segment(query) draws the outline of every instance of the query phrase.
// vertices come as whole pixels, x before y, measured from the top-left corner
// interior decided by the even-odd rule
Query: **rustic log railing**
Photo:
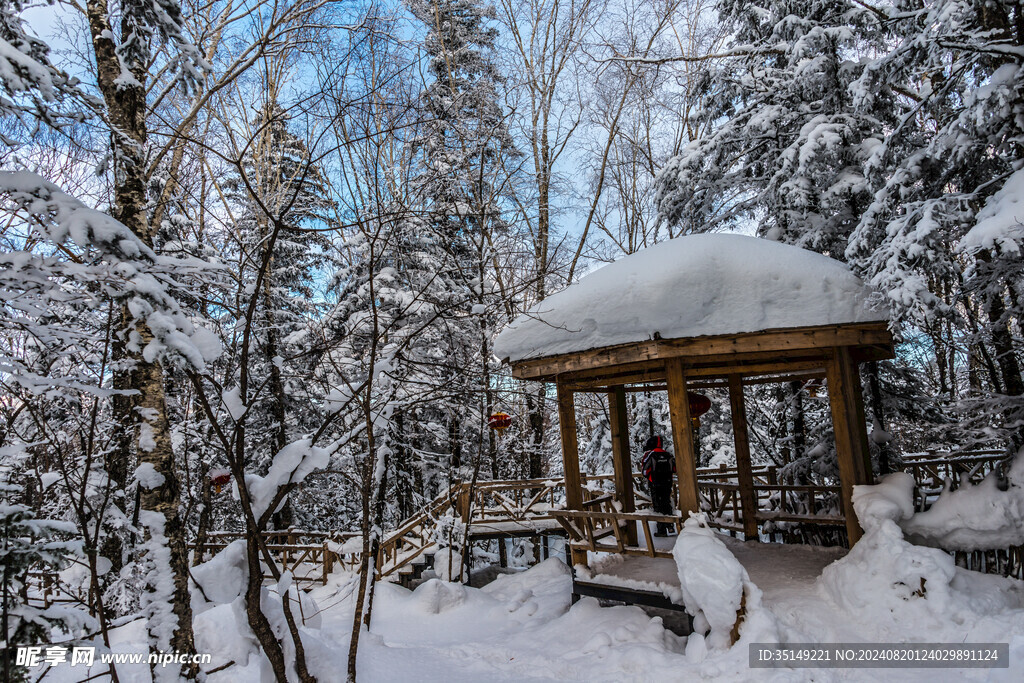
[[[489,521],[500,522],[526,523],[551,519],[551,511],[564,506],[564,480],[528,480],[490,481],[477,482],[473,490],[473,500],[471,524],[485,523]]]
[[[997,574],[1024,580],[1024,546],[1015,546],[1004,549],[981,550],[971,551],[954,551],[953,554],[956,565],[963,568],[984,573]]]
[[[941,486],[947,478],[953,480],[955,484],[960,484],[965,474],[969,482],[977,483],[991,472],[995,466],[1006,458],[1005,452],[994,450],[943,454],[943,458],[930,454],[916,454],[903,457],[904,471],[910,472],[919,486],[929,483]]]
[[[22,599],[31,606],[46,609],[57,604],[72,604],[85,607],[90,610],[90,596],[83,594],[75,588],[64,583],[56,572],[31,570],[27,572],[22,591]]]
[[[629,513],[619,512],[614,495],[606,494],[583,502],[583,510],[558,510],[550,512],[566,532],[570,546],[577,550],[670,558],[670,552],[656,548],[650,528],[650,522],[669,524],[678,534],[683,520],[678,516],[647,514],[641,512]],[[631,524],[639,527],[645,544],[631,544],[626,530]]]
[[[313,532],[290,529],[265,531],[262,535],[267,550],[275,560],[280,572],[290,571],[296,583],[326,583],[331,572],[337,567],[353,569],[358,568],[360,552],[347,549],[346,544],[357,535],[352,533],[335,533]],[[214,532],[209,534],[203,543],[190,546],[200,561],[208,559],[234,542],[245,537],[243,532]],[[264,578],[272,579],[274,574],[264,567]]]
[[[474,485],[464,482],[456,483],[446,492],[436,498],[419,513],[386,537],[381,544],[376,565],[378,578],[385,578],[395,575],[437,547],[437,540],[434,536],[438,519],[449,514],[456,516],[467,526],[470,539],[499,536],[512,533],[517,529],[524,532],[549,530],[542,522],[553,521],[552,510],[564,507],[565,493],[563,480],[540,479],[479,481]]]
[[[472,489],[468,483],[457,483],[437,497],[381,541],[375,569],[378,579],[393,577],[435,550],[437,521],[448,514],[468,522],[469,538],[507,533],[513,528],[526,532],[550,530],[549,522],[557,522],[578,549],[660,557],[669,555],[654,548],[648,524],[636,525],[645,536],[641,545],[630,545],[623,530],[639,521],[664,522],[680,527],[680,517],[620,512],[611,493],[614,487],[613,474],[582,475],[585,498],[582,510],[566,511],[564,479],[545,479],[477,482]],[[752,469],[758,523],[809,529],[819,528],[840,531],[845,519],[837,485],[781,483],[776,466]],[[297,581],[325,582],[334,567],[358,568],[360,550],[345,542],[355,535],[285,530],[265,533],[268,548],[283,568],[292,569]],[[914,476],[922,506],[928,504],[947,479],[977,481],[989,473],[1004,456],[995,450],[904,456],[905,469]],[[698,468],[697,473],[702,506],[714,525],[735,533],[744,530],[736,467]],[[1010,568],[1010,576],[1020,567],[1021,549],[1011,549],[1001,554],[958,554],[962,565]],[[205,557],[220,550],[242,534],[212,533],[197,550]],[[639,472],[633,474],[636,507],[650,507],[645,483]]]
[[[447,491],[438,496],[416,515],[388,535],[380,544],[375,569],[376,577],[380,579],[397,573],[403,568],[413,563],[435,546],[434,531],[437,519],[453,508],[453,504],[464,508],[466,499],[462,484],[455,484]]]

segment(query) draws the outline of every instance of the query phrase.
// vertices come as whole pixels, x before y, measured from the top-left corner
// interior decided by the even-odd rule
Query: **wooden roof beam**
[[[551,380],[556,375],[591,370],[608,370],[625,365],[685,357],[689,363],[706,356],[737,356],[750,353],[774,354],[813,349],[825,350],[837,347],[875,347],[864,351],[866,355],[874,356],[881,353],[891,353],[892,337],[885,322],[878,322],[772,330],[734,335],[663,340],[651,340],[586,351],[513,362],[513,376],[522,379]]]

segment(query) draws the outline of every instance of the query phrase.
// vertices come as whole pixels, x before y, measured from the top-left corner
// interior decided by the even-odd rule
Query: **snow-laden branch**
[[[742,46],[723,52],[700,55],[679,55],[667,57],[634,57],[617,54],[613,56],[596,60],[599,63],[617,62],[659,65],[673,63],[687,63],[700,62],[737,57],[748,57],[768,55],[781,55],[786,54],[788,47],[784,42],[774,46],[760,47],[752,45]]]

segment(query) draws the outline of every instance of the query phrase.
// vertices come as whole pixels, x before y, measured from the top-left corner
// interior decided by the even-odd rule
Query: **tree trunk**
[[[247,521],[247,535],[250,540],[246,543],[247,563],[249,575],[246,586],[245,600],[247,619],[249,625],[260,644],[263,653],[269,661],[276,679],[280,683],[287,683],[287,669],[281,645],[262,609],[261,601],[263,582],[259,537],[261,532],[252,526],[251,522]]]
[[[866,366],[869,385],[870,403],[871,410],[876,426],[884,431],[886,430],[886,423],[878,365],[876,361],[871,361]],[[879,449],[878,466],[880,476],[896,471],[896,464],[892,443],[887,441],[883,443],[876,443]]]
[[[804,456],[806,452],[806,427],[802,383],[794,382],[791,386],[794,392],[793,411],[793,432],[792,461],[796,461]],[[791,480],[795,484],[804,485],[808,483],[806,475],[801,470],[795,470]]]
[[[115,175],[114,216],[126,226],[147,246],[154,247],[155,232],[147,217],[147,166],[146,162],[147,126],[146,84],[148,80],[148,50],[139,49],[140,60],[128,65],[135,82],[125,82],[110,23],[107,0],[87,0],[86,6],[97,71],[97,82],[103,96],[112,130],[111,143]],[[174,463],[164,390],[163,370],[158,364],[147,362],[138,351],[121,348],[119,352],[132,368],[128,377],[128,387],[139,392],[131,403],[120,401],[115,405],[115,418],[125,420],[124,425],[135,423],[139,429],[134,445],[141,464],[150,464],[162,479],[157,487],[143,489],[140,502],[145,510],[161,514],[164,519],[164,531],[170,551],[170,570],[173,574],[173,612],[177,619],[170,646],[181,653],[194,653],[186,548],[180,512],[180,493]],[[128,440],[122,440],[116,447],[110,464],[116,476],[126,478],[131,456]],[[152,339],[149,329],[137,323],[133,330],[140,337],[139,349]],[[149,576],[146,590],[161,593],[160,576]],[[130,315],[126,309],[121,312],[122,334],[128,335]],[[199,672],[195,664],[185,667],[184,674],[191,678]],[[126,16],[122,21],[122,35],[128,35],[132,28]],[[150,632],[151,647],[162,637],[159,633]]]

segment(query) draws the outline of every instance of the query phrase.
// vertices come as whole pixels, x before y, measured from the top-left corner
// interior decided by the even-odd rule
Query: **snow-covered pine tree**
[[[490,345],[501,303],[493,271],[494,246],[506,228],[501,207],[505,191],[506,162],[517,155],[499,100],[501,77],[493,59],[497,30],[490,25],[495,17],[494,7],[479,0],[409,0],[410,11],[428,29],[423,43],[427,58],[426,67],[431,79],[421,98],[425,121],[410,145],[419,153],[420,168],[413,183],[425,206],[427,227],[433,236],[430,246],[446,270],[440,275],[449,291],[437,324],[446,329],[445,366],[440,378],[448,384],[452,401],[447,418],[453,469],[472,463],[472,470],[484,465],[495,477],[498,466],[495,438],[484,425],[495,404],[491,379],[494,369]]]
[[[75,609],[40,608],[30,605],[26,599],[30,582],[29,572],[55,572],[63,569],[71,558],[81,553],[81,542],[74,539],[78,530],[73,524],[38,518],[28,506],[12,502],[12,497],[20,493],[21,487],[4,482],[0,487],[0,555],[2,627],[2,664],[2,674],[5,681],[29,680],[30,671],[17,665],[14,656],[19,646],[36,646],[51,642],[54,633],[62,633],[69,638],[81,636],[83,628],[94,622],[86,614]]]
[[[0,99],[0,118],[3,124],[0,139],[4,146],[15,147],[24,140],[18,138],[36,133],[40,122],[56,128],[68,122],[81,121],[84,117],[81,109],[68,101],[71,97],[82,95],[77,89],[77,81],[59,70],[50,62],[50,49],[48,45],[25,30],[23,14],[29,3],[24,0],[4,0],[0,5],[0,83],[6,96]]]
[[[710,89],[707,105],[698,118],[707,134],[693,141],[659,173],[657,201],[661,218],[685,232],[705,232],[754,220],[760,235],[842,258],[848,236],[870,200],[870,189],[861,169],[866,158],[881,141],[886,120],[884,96],[879,94],[876,111],[866,112],[855,109],[850,87],[866,66],[855,57],[876,43],[880,18],[860,4],[849,0],[722,0],[718,5],[718,16],[732,28],[732,42],[725,51],[732,56],[712,62],[702,86]]]
[[[308,433],[317,423],[317,415],[308,410],[307,384],[301,380],[310,373],[308,320],[315,317],[319,306],[314,286],[328,264],[331,244],[325,233],[331,219],[323,172],[300,137],[290,130],[288,112],[279,103],[269,100],[250,126],[251,136],[238,166],[224,185],[234,205],[239,285],[243,300],[253,296],[253,335],[247,355],[252,376],[251,385],[265,390],[257,394],[240,398],[248,408],[246,420],[251,449],[247,456],[253,470],[264,474],[273,456],[298,435]],[[284,528],[291,523],[288,507],[275,521]]]
[[[924,2],[898,1],[874,11],[882,21],[889,50],[877,56],[853,86],[861,110],[875,109],[878,98],[895,93],[901,104],[900,117],[868,161],[867,169],[877,190],[850,241],[847,255],[882,293],[894,316],[931,333],[939,370],[947,364],[941,387],[953,399],[966,392],[962,425],[977,428],[976,434],[991,439],[990,422],[996,415],[1011,447],[1024,444],[1024,382],[1021,377],[1022,255],[1024,232],[1019,200],[1024,184],[1024,9],[1017,0],[928,0]],[[957,378],[959,358],[967,357],[968,371]],[[970,434],[958,430],[956,440],[968,439]]]

